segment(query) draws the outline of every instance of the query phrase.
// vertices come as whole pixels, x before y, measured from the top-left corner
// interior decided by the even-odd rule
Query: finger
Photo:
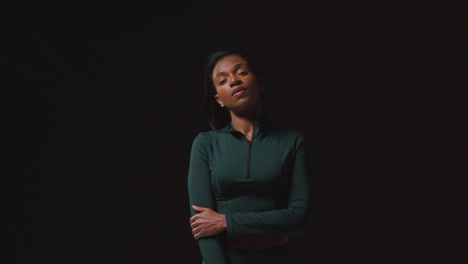
[[[190,218],[190,223],[196,222],[195,221],[198,219],[198,215],[195,215]]]
[[[202,232],[199,232],[195,234],[194,237],[194,238],[198,240],[199,238],[203,237],[203,236]]]
[[[205,207],[197,206],[193,205],[192,207],[196,212],[200,212],[204,211]]]
[[[195,228],[199,226],[200,225],[199,222],[195,221],[196,222],[191,223],[191,228]]]
[[[198,233],[196,235],[196,239],[199,239],[205,236],[205,235],[202,231],[198,231]]]

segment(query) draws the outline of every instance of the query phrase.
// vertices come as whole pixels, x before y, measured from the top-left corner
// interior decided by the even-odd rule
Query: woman
[[[198,242],[204,263],[209,264],[228,263],[232,264],[241,263],[293,263],[288,241],[290,235],[304,230],[310,206],[309,184],[306,152],[303,134],[297,130],[276,128],[269,123],[263,108],[262,95],[264,85],[251,60],[243,54],[234,50],[217,51],[209,57],[206,67],[206,101],[212,131],[198,133],[193,142],[190,157],[188,180],[188,188],[191,211],[190,225],[194,237]]]

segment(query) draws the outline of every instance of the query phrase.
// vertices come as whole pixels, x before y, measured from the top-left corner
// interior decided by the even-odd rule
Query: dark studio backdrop
[[[181,5],[170,9],[156,4],[148,5],[91,2],[71,4],[29,2],[16,2],[10,11],[12,27],[8,27],[7,75],[13,82],[15,112],[11,131],[16,139],[13,155],[20,161],[17,187],[11,190],[3,215],[12,238],[9,242],[17,263],[31,263],[38,260],[55,263],[202,263],[197,246],[191,235],[186,180],[191,142],[197,133],[207,129],[202,110],[202,63],[207,54],[221,47],[240,47],[255,56],[266,80],[265,105],[273,123],[303,131],[308,141],[314,188],[314,210],[309,231],[291,239],[300,263],[422,263],[434,260],[438,263],[459,263],[461,255],[461,217],[462,185],[459,181],[464,172],[466,161],[462,153],[465,138],[462,128],[466,100],[461,81],[467,71],[463,61],[466,34],[464,16],[456,6],[429,5],[389,7],[338,5],[317,2],[309,6],[277,5],[265,1],[232,3],[217,1]]]

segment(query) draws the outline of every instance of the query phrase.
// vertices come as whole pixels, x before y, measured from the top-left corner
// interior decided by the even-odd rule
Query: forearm
[[[198,240],[199,249],[205,264],[227,264],[228,262],[225,256],[224,248],[223,247],[221,242],[221,238],[218,236],[212,236],[208,237],[205,237]]]
[[[284,235],[289,235],[301,232],[305,229],[307,221],[306,221],[309,209],[305,206],[304,206],[261,212],[228,214],[226,218],[227,226],[227,235],[228,239],[246,236],[256,236],[269,235],[273,236]]]

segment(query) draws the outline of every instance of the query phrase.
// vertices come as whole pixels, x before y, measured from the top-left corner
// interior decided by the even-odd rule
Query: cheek
[[[225,100],[231,97],[230,91],[231,90],[224,87],[221,87],[217,90],[219,98],[223,99],[224,100]]]

